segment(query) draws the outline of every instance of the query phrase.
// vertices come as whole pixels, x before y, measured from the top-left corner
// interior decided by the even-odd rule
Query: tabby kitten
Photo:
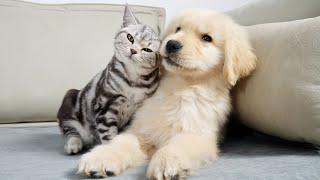
[[[85,147],[90,147],[95,144],[107,142],[120,132],[126,129],[132,120],[134,113],[140,106],[144,100],[154,94],[159,84],[159,64],[157,54],[160,45],[160,41],[156,33],[148,26],[140,23],[127,5],[124,14],[122,27],[115,37],[114,48],[114,55],[112,59],[105,69],[94,77],[82,90],[70,89],[66,94],[58,113],[58,118],[60,127],[65,139],[64,150],[69,154],[75,154],[81,151]]]

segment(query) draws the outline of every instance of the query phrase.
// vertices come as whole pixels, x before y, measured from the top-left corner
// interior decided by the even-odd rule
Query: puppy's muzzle
[[[179,51],[182,49],[182,46],[180,42],[175,40],[169,40],[166,45],[166,52],[168,55],[177,53]]]

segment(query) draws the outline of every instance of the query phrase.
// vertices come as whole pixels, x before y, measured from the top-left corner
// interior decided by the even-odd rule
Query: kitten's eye
[[[176,32],[177,32],[181,30],[181,27],[177,27]]]
[[[200,38],[204,41],[208,42],[212,42],[212,37],[206,34],[204,35]]]
[[[151,49],[147,48],[142,48],[143,51],[149,52],[153,52]]]
[[[131,34],[127,34],[127,37],[129,41],[133,44],[134,43],[134,39],[132,35]]]

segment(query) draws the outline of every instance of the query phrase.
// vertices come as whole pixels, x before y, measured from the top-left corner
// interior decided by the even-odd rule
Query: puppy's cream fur
[[[229,91],[231,87],[235,85],[238,79],[247,75],[254,69],[256,60],[244,29],[236,24],[229,18],[222,14],[211,11],[199,10],[191,10],[182,13],[173,19],[167,28],[160,52],[163,57],[163,64],[165,72],[159,88],[152,98],[147,100],[137,113],[131,127],[124,133],[117,136],[108,144],[98,146],[81,158],[78,168],[78,172],[90,175],[106,176],[112,172],[118,174],[127,168],[138,165],[150,159],[147,175],[148,178],[154,178],[158,180],[176,178],[180,179],[192,173],[202,164],[217,157],[218,153],[217,144],[221,127],[225,124],[228,115],[231,109]],[[168,40],[178,40],[183,46],[179,52],[173,56],[169,56],[164,49]],[[210,35],[214,41],[208,42],[201,39],[204,34]],[[168,63],[168,58],[175,62],[178,66]],[[180,30],[176,31],[179,26]]]

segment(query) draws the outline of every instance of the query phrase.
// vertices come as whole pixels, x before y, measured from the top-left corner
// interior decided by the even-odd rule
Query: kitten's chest
[[[125,93],[124,94],[126,100],[119,104],[118,108],[119,114],[120,126],[121,126],[127,123],[125,122],[131,121],[133,115],[142,104],[146,97],[144,92],[140,90],[131,89],[127,89],[129,90]]]
[[[141,88],[128,88],[125,93],[124,91],[123,93],[130,103],[131,104],[140,104],[143,100],[147,98],[146,94],[146,90]]]

